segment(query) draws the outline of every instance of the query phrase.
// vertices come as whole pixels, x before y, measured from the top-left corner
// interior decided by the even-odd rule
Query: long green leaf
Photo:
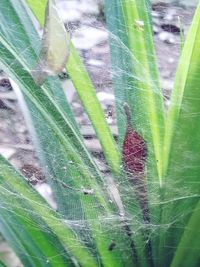
[[[2,1],[1,4],[0,16],[1,20],[0,33],[5,36],[9,43],[13,48],[16,53],[20,55],[21,58],[25,60],[27,65],[31,68],[33,67],[37,59],[37,53],[39,53],[39,46],[40,42],[37,34],[29,19],[28,18],[27,13],[20,1],[13,1],[12,3],[9,1]],[[53,175],[51,176],[55,179],[62,180],[60,179],[66,180],[67,178],[65,169],[63,169],[66,165],[67,159],[61,155],[62,153],[62,148],[60,144],[54,138],[54,143],[49,131],[49,137],[47,131],[44,131],[45,127],[44,121],[38,124],[44,128],[40,129],[48,135],[41,139],[42,141],[46,141],[43,147],[41,143],[40,143],[38,148],[39,152],[39,156],[43,158],[44,166],[48,166],[47,173]],[[50,84],[47,82],[45,86],[51,96],[70,122],[75,127],[76,133],[80,133],[77,128],[70,109],[66,101],[61,87],[58,81],[51,80]],[[55,194],[59,210],[66,214],[70,209],[70,203],[66,201],[65,200],[64,190],[60,184],[51,179],[51,183],[54,185],[53,188],[56,191]],[[18,24],[18,31],[13,35],[12,27],[16,27]],[[81,213],[81,209],[77,209],[74,211],[78,211],[77,216]],[[51,140],[54,145],[53,151],[51,145],[52,144],[47,140]],[[72,194],[70,198],[74,198],[74,204],[77,199]],[[50,152],[54,151],[54,159]],[[33,119],[34,123],[38,122],[36,118]],[[59,166],[54,162],[60,162]],[[38,94],[41,92],[38,90]],[[38,118],[38,121],[42,120]],[[76,205],[79,205],[78,201]],[[66,203],[69,203],[68,207]],[[50,143],[49,146],[46,145]],[[69,183],[70,186],[70,180]]]
[[[1,216],[0,223],[1,230],[6,239],[19,257],[24,266],[56,266],[59,264],[64,267],[65,266],[73,266],[72,262],[70,262],[69,257],[63,247],[48,227],[44,222],[42,227],[36,227],[36,216],[30,221],[27,210],[23,206],[24,212],[22,212],[22,207],[19,208],[17,204],[11,206],[8,200],[5,204],[6,198],[5,198],[0,212]],[[31,208],[29,206],[29,212],[31,212]],[[2,196],[6,195],[3,192]],[[56,246],[55,247],[54,242],[56,242]],[[37,225],[39,222],[37,220]]]
[[[199,266],[200,254],[200,231],[199,227],[200,215],[200,201],[199,201],[196,206],[193,212],[189,221],[184,230],[184,232],[179,243],[176,251],[175,251],[173,259],[171,264],[170,267],[176,267],[183,266],[181,267],[195,266]]]
[[[144,0],[140,1],[135,0],[127,1],[123,1],[119,0],[115,1],[105,1],[108,27],[110,31],[111,55],[113,70],[117,112],[118,116],[118,125],[120,142],[123,142],[126,126],[126,122],[122,107],[124,102],[128,103],[132,110],[134,124],[139,133],[142,135],[147,142],[150,154],[156,159],[157,175],[154,180],[162,181],[162,149],[164,130],[164,114],[162,98],[162,92],[159,85],[159,77],[158,77],[152,33],[151,21],[149,13],[148,1]]]
[[[114,139],[107,123],[101,107],[96,95],[96,93],[91,81],[85,68],[77,52],[71,43],[71,54],[67,66],[67,70],[74,84],[81,101],[93,125],[96,132],[98,138],[102,146],[103,151],[106,159],[111,169],[115,174],[119,174],[121,167],[121,160],[119,150],[118,150]]]
[[[6,266],[1,260],[0,263],[0,267],[6,267]]]
[[[22,249],[21,253],[33,253],[32,257],[32,261],[41,255],[41,259],[45,259],[45,264],[52,264],[57,262],[55,256],[62,258],[59,242],[52,239],[54,234],[56,235],[66,248],[70,254],[74,256],[78,261],[84,265],[87,261],[87,266],[97,266],[91,254],[80,243],[72,229],[64,223],[54,210],[52,210],[42,198],[26,181],[23,177],[19,175],[16,171],[4,158],[0,156],[0,183],[1,189],[0,193],[2,218],[1,216],[0,219],[3,231],[6,237],[11,241],[11,245],[15,246],[17,241]],[[65,261],[61,261],[62,266],[66,266],[66,260],[62,259]],[[22,232],[20,237],[19,232],[21,227]],[[30,242],[30,244],[25,242],[27,238]],[[19,256],[21,250],[17,250]],[[35,264],[29,266],[40,266]],[[41,251],[37,251],[39,247]]]
[[[85,216],[88,221],[90,230],[91,229],[93,238],[100,254],[101,258],[105,266],[109,265],[121,266],[123,260],[118,251],[123,243],[119,243],[119,246],[111,254],[108,249],[108,248],[113,238],[123,240],[124,232],[119,228],[117,232],[113,227],[113,224],[116,224],[116,220],[106,223],[104,222],[104,218],[112,218],[113,214],[111,210],[109,202],[105,200],[104,194],[99,187],[95,180],[91,178],[90,174],[78,154],[71,145],[63,133],[59,127],[51,115],[48,105],[48,114],[43,108],[47,102],[45,96],[40,93],[40,101],[36,100],[36,94],[32,94],[34,88],[36,89],[35,85],[31,77],[20,67],[16,64],[16,60],[9,58],[10,54],[1,45],[1,49],[2,54],[0,53],[1,60],[4,60],[3,68],[20,86],[23,91],[29,99],[41,113],[43,119],[47,120],[51,127],[55,127],[55,130],[63,148],[63,152],[67,153],[73,163],[70,171],[75,178],[73,181],[74,185],[74,190],[79,197],[80,197]],[[11,65],[5,62],[11,62],[15,61],[15,68],[14,75],[9,66]],[[83,189],[91,191],[88,196]],[[67,191],[71,188],[67,189],[63,188],[67,195]],[[45,104],[40,104],[39,101],[45,102]],[[55,110],[51,113],[56,115]],[[131,249],[127,247],[127,252]],[[48,131],[52,129],[49,127]],[[127,242],[125,237],[124,241]]]
[[[32,101],[37,110],[39,109],[43,115],[51,124],[51,126],[53,122],[55,129],[52,131],[57,132],[55,130],[58,126],[61,127],[59,131],[61,136],[65,135],[70,137],[70,142],[72,141],[74,145],[79,148],[79,153],[83,155],[84,151],[85,153],[83,157],[85,161],[87,158],[92,162],[91,158],[84,146],[81,138],[77,133],[77,128],[74,128],[69,115],[68,119],[67,109],[65,113],[62,107],[59,103],[59,97],[62,98],[62,95],[56,94],[56,89],[58,90],[60,88],[54,88],[60,84],[54,82],[50,79],[49,83],[54,86],[44,86],[41,88],[37,87],[29,76],[24,69],[28,69],[30,64],[30,60],[31,56],[34,57],[34,50],[30,51],[29,57],[27,56],[25,57],[21,51],[19,45],[14,45],[14,41],[16,37],[11,39],[11,36],[8,37],[5,33],[6,38],[12,42],[8,44],[3,38],[2,41],[11,50],[15,57],[12,59],[8,57],[12,55],[7,53],[1,48],[2,55],[1,60],[4,61],[7,66],[12,66],[11,73],[13,73],[17,76],[21,83],[25,91],[23,91],[25,95],[29,98],[29,101]],[[75,160],[67,156],[70,152],[70,148],[67,148],[67,153],[62,157],[63,149],[64,151],[67,144],[74,150],[71,144],[65,137],[63,141],[60,144],[61,155],[58,159],[58,167],[54,164],[54,168],[59,167],[61,169],[63,164],[63,170],[60,174],[60,180],[62,175],[65,171],[64,167],[72,168],[72,172],[80,167],[80,162],[82,160],[80,157],[77,163],[79,166],[73,166],[70,160]],[[54,138],[55,144],[53,141],[51,138],[52,137],[42,137],[42,141],[46,141],[45,144],[46,146],[49,142],[50,149],[52,144],[48,140],[52,140],[52,143],[55,147],[56,142],[56,138]],[[7,28],[3,23],[1,24],[6,34],[6,29],[10,26],[12,21],[7,18]],[[17,58],[22,62],[23,60],[23,67],[17,67]],[[20,2],[14,1],[14,6],[20,8]],[[49,128],[45,128],[49,130],[45,132],[43,127],[40,131],[48,134],[50,130]],[[85,164],[81,171],[85,173],[90,170],[85,170]],[[47,146],[46,157],[47,154],[52,152]],[[39,118],[37,125],[42,127]],[[24,34],[24,42],[26,37],[25,33],[20,32],[21,35]],[[11,14],[12,4],[10,7],[9,14]],[[38,111],[32,114],[36,114],[40,116]],[[96,168],[97,176],[100,175]],[[16,65],[11,63],[16,61]],[[44,124],[44,127],[50,127],[48,126]],[[54,153],[51,157],[55,157]],[[66,107],[68,102],[65,102]],[[27,46],[26,41],[24,45]],[[73,157],[76,158],[75,153]],[[34,121],[37,121],[35,117]],[[61,162],[65,160],[67,162]],[[93,176],[95,173],[93,170]],[[21,42],[22,50],[23,47]],[[92,178],[93,182],[96,183]],[[19,51],[14,50],[19,49]],[[69,171],[68,175],[71,173]],[[29,86],[26,84],[29,83]],[[64,102],[61,104],[64,105]],[[68,184],[68,181],[65,182]],[[20,51],[21,53],[18,55]],[[8,67],[6,70],[8,71]],[[92,166],[91,164],[88,166]],[[52,163],[53,165],[53,158]]]
[[[148,187],[148,194],[151,222],[153,225],[159,225],[160,215],[160,207],[159,203],[160,197],[160,188],[162,184],[163,176],[163,161],[162,154],[165,123],[162,95],[162,91],[159,84],[159,78],[156,63],[156,59],[153,39],[152,34],[152,26],[150,12],[149,1],[142,0],[120,1],[105,0],[107,22],[110,33],[111,57],[113,72],[113,82],[115,91],[117,115],[118,120],[119,140],[120,144],[123,144],[126,126],[126,121],[123,108],[124,101],[128,103],[132,112],[132,122],[134,127],[137,131],[144,139],[147,145],[148,153],[146,176]],[[159,241],[158,236],[155,236],[155,228],[151,233],[153,254],[150,258],[157,258],[157,254]],[[143,241],[140,239],[138,247],[139,249]],[[129,211],[135,216],[135,209]]]
[[[196,11],[189,33],[184,45],[177,71],[174,88],[171,99],[171,102],[167,118],[164,148],[165,176],[165,191],[162,208],[163,212],[162,217],[162,225],[167,225],[166,230],[164,226],[161,235],[160,248],[161,262],[165,262],[167,267],[172,258],[174,251],[173,247],[177,247],[177,251],[183,250],[183,244],[186,245],[185,249],[191,246],[191,244],[182,243],[182,235],[190,217],[196,215],[195,207],[199,198],[200,188],[199,176],[200,170],[200,153],[199,155],[200,147],[199,135],[200,129],[200,87],[199,83],[200,61],[200,51],[199,47],[200,43],[200,4]],[[166,253],[165,246],[168,248]],[[177,257],[176,262],[177,265]]]
[[[70,77],[74,84],[81,101],[93,125],[100,142],[102,146],[103,151],[107,161],[110,167],[113,172],[119,174],[120,170],[121,163],[120,154],[117,148],[116,144],[109,127],[106,121],[105,116],[102,109],[98,99],[96,95],[95,89],[83,64],[73,44],[71,44],[70,56],[66,67],[68,74],[69,72]],[[27,0],[27,2],[42,26],[44,22],[44,16],[45,12],[46,0],[41,1],[37,3],[31,0]]]
[[[51,179],[57,179],[53,185],[58,201],[60,201],[64,211],[64,216],[68,218],[79,219],[84,219],[80,217],[74,216],[73,212],[77,209],[83,208],[84,212],[89,223],[89,227],[92,232],[92,238],[94,239],[102,261],[109,265],[110,264],[117,266],[121,264],[123,258],[119,256],[118,250],[120,249],[120,245],[110,254],[108,247],[115,235],[117,239],[123,240],[124,231],[118,235],[112,224],[106,224],[98,221],[100,217],[112,217],[111,206],[96,181],[93,177],[102,182],[102,178],[95,166],[89,154],[83,144],[81,137],[76,132],[76,128],[71,120],[69,120],[62,108],[57,102],[58,95],[54,98],[55,92],[51,87],[49,88],[46,84],[40,88],[36,86],[27,71],[30,71],[31,65],[27,58],[23,56],[23,50],[20,52],[20,46],[16,46],[12,37],[7,35],[6,26],[3,24],[4,33],[1,39],[1,59],[3,68],[18,84],[22,90],[31,112],[34,117],[33,122],[38,134],[42,137],[40,140],[40,144],[44,153],[44,157],[48,156],[49,163],[48,164],[48,174]],[[81,204],[77,205],[76,209],[73,208],[74,200],[71,200],[71,195],[69,195],[69,191],[80,200]],[[14,5],[16,10],[17,2],[20,8],[20,2],[14,1],[10,7],[10,13]],[[89,197],[84,194],[84,190],[95,191]],[[23,26],[28,31],[27,25],[22,24],[19,28],[23,29]],[[68,189],[64,188],[61,182],[65,182]],[[10,18],[7,18],[7,23],[11,23]],[[49,79],[49,83],[53,83],[52,79]],[[30,55],[35,51],[29,51]],[[87,168],[84,162],[88,162]],[[127,246],[127,252],[131,249]],[[65,211],[64,209],[68,204],[68,207]],[[9,44],[7,39],[11,41]],[[56,159],[54,155],[58,155]],[[56,191],[58,187],[60,190]],[[29,32],[29,38],[31,37]],[[65,171],[67,168],[68,172]]]

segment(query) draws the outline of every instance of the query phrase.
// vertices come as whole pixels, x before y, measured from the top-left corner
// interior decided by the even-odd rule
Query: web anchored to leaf
[[[3,0],[0,6],[0,56],[1,68],[8,76],[20,102],[45,178],[45,183],[34,178],[34,170],[28,181],[4,158],[0,156],[0,232],[14,250],[24,266],[91,266],[118,267],[127,266],[152,267],[199,266],[199,174],[199,99],[198,95],[199,81],[199,6],[191,24],[193,10],[161,4],[150,5],[149,1],[133,0],[128,1],[110,0],[105,2],[101,20],[97,20],[93,13],[100,14],[99,9],[92,8],[92,2],[85,9],[84,4],[90,1],[39,1]],[[65,8],[68,24],[66,32],[59,15]],[[42,188],[50,189],[50,200],[42,198],[37,191],[42,192]],[[83,17],[69,22],[70,10]],[[39,36],[38,31],[44,24],[43,37]],[[30,170],[31,161],[22,170]],[[100,36],[97,42],[94,37],[97,32]],[[176,63],[179,56],[180,62],[176,71]],[[87,16],[88,8],[94,15]],[[182,16],[187,17],[188,21],[183,21]],[[58,13],[56,6],[62,8]],[[110,52],[108,48],[108,37],[110,45]],[[191,27],[188,33],[188,23]],[[71,36],[69,41],[68,30]]]

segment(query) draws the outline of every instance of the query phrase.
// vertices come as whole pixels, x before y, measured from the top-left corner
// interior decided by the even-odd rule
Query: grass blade
[[[98,99],[96,95],[95,89],[83,64],[75,48],[72,43],[71,43],[69,60],[66,67],[68,74],[69,72],[70,77],[73,82],[81,101],[96,132],[98,138],[102,146],[103,151],[106,159],[112,171],[119,174],[120,170],[121,161],[119,152],[117,148],[116,144],[109,127],[106,121],[102,108]],[[46,0],[41,1],[37,3],[31,0],[27,0],[27,2],[34,13],[39,22],[43,25],[44,19]]]
[[[120,172],[121,160],[119,151],[117,148],[116,144],[106,120],[98,99],[97,98],[96,93],[91,81],[85,68],[77,52],[71,43],[71,54],[67,66],[67,70],[74,84],[81,101],[93,125],[96,132],[98,138],[100,142],[106,159],[110,167],[114,174],[119,174]]]
[[[162,174],[162,147],[164,131],[164,114],[162,97],[162,93],[159,84],[159,78],[157,73],[157,69],[152,34],[151,21],[149,13],[148,1],[143,0],[141,1],[134,0],[130,1],[105,1],[106,7],[107,19],[110,32],[112,64],[114,73],[114,83],[116,99],[116,103],[118,118],[118,125],[121,144],[123,140],[125,132],[126,121],[122,107],[124,102],[128,103],[132,111],[134,125],[137,130],[144,138],[148,144],[150,153],[154,154],[149,158],[156,157],[158,178],[161,184]]]
[[[113,72],[113,80],[115,92],[118,122],[119,138],[120,146],[123,143],[126,126],[126,120],[122,107],[125,101],[128,103],[131,109],[132,117],[132,124],[139,135],[143,137],[147,145],[148,155],[146,166],[146,178],[148,186],[148,199],[150,211],[151,223],[155,225],[159,225],[160,215],[160,190],[163,180],[163,159],[162,155],[163,147],[163,142],[165,127],[165,121],[162,91],[160,87],[152,32],[152,26],[150,12],[149,1],[143,0],[119,1],[109,0],[105,1],[107,22],[110,33],[111,53],[111,57]],[[153,256],[150,258],[157,258],[157,253],[159,244],[159,240],[150,229],[153,245]],[[136,210],[130,208],[130,211],[134,217]],[[141,238],[139,244],[138,249],[139,251],[142,243]],[[131,205],[126,203],[126,209]],[[141,254],[141,261],[143,257]]]
[[[188,223],[184,229],[184,232],[181,238],[176,251],[175,251],[173,259],[171,264],[170,267],[177,267],[181,266],[184,267],[193,266],[197,266],[199,265],[200,245],[200,232],[199,228],[200,214],[200,202],[198,202],[194,210]]]
[[[0,267],[6,267],[6,266],[0,259]]]
[[[0,196],[2,205],[1,208],[2,214],[5,215],[5,212],[10,212],[17,216],[17,220],[21,221],[21,231],[23,228],[28,228],[28,234],[31,234],[30,228],[31,226],[30,222],[32,221],[32,238],[35,242],[30,242],[30,248],[36,242],[37,238],[36,231],[41,234],[41,241],[39,238],[37,244],[39,247],[40,241],[45,253],[45,247],[47,247],[47,253],[54,252],[54,256],[57,255],[63,256],[56,249],[57,242],[43,242],[44,238],[42,234],[44,230],[49,228],[59,238],[61,242],[74,257],[84,265],[87,261],[87,266],[97,266],[91,254],[81,245],[72,229],[62,222],[55,211],[52,210],[34,189],[30,187],[22,176],[18,174],[14,168],[2,157],[0,155],[0,179],[1,189]],[[23,236],[16,236],[16,227],[12,232],[12,227],[8,227],[13,217],[8,216],[4,216],[0,219],[6,227],[8,232],[8,238],[12,239],[14,245],[18,241],[22,240],[22,245],[25,240]],[[51,231],[48,237],[48,230],[45,236],[51,239]],[[13,197],[15,197],[15,203],[13,206]],[[51,258],[49,253],[50,260],[54,261],[54,257]],[[29,224],[24,222],[28,220]],[[37,230],[40,227],[41,232]],[[59,250],[59,242],[57,247]],[[29,245],[25,243],[25,245]]]
[[[200,168],[199,164],[200,158],[199,152],[200,148],[199,136],[200,128],[200,106],[199,91],[200,51],[199,47],[200,41],[200,4],[197,9],[188,35],[183,48],[177,71],[174,88],[171,99],[169,110],[167,117],[164,148],[165,176],[165,193],[162,207],[163,211],[162,218],[162,225],[168,225],[168,228],[163,230],[160,243],[161,257],[161,262],[166,262],[166,267],[172,258],[174,253],[173,248],[182,244],[181,237],[190,217],[196,214],[195,207],[198,201],[200,192],[199,187],[199,176]],[[166,245],[168,249],[167,256],[166,255]],[[186,248],[192,245],[188,244]]]
[[[51,125],[54,119],[54,127],[57,127],[56,124],[60,124],[60,134],[63,135],[63,132],[70,136],[70,142],[73,142],[76,147],[80,149],[79,153],[83,155],[85,161],[88,157],[90,163],[89,165],[97,170],[93,170],[93,174],[100,175],[97,168],[92,164],[93,160],[87,151],[79,134],[78,128],[72,118],[71,112],[66,101],[62,103],[63,95],[59,83],[50,78],[49,82],[42,87],[36,86],[24,70],[32,67],[30,63],[34,61],[34,52],[30,43],[26,40],[28,39],[26,34],[23,30],[23,27],[17,19],[18,18],[15,14],[11,4],[9,10],[10,20],[7,16],[6,12],[2,13],[2,23],[1,25],[3,36],[5,36],[9,42],[9,45],[3,38],[2,40],[15,56],[11,59],[8,54],[6,59],[6,50],[2,48],[2,55],[1,59],[2,61],[6,60],[5,65],[12,66],[12,70],[19,79],[24,89],[29,91],[27,98],[31,98],[30,102],[33,102],[31,109],[35,108],[35,115],[40,116],[41,108],[43,116],[48,117],[48,120],[51,120]],[[68,158],[68,153],[63,154],[64,147],[68,141],[58,142],[56,138],[52,136],[54,133],[51,134],[51,127],[50,127],[38,117],[38,123],[36,117],[33,121],[39,126],[41,127],[40,132],[49,135],[39,141],[44,142],[44,144],[40,152],[47,151],[43,157],[49,157],[50,164],[55,168],[51,169],[50,175],[52,178],[52,174],[56,174],[56,166],[58,169],[58,181],[62,179],[62,177],[66,178],[66,172],[64,167],[72,168],[72,173],[74,172],[75,166],[71,166],[69,162],[73,159]],[[20,45],[15,43],[15,39],[20,38],[20,36],[13,37],[6,34],[9,26],[17,24],[20,25],[19,35],[24,36],[24,44],[20,41]],[[20,62],[24,60],[24,65],[20,70],[20,66],[17,67],[17,60],[16,65],[11,62],[15,62],[15,58],[19,58]],[[14,1],[14,8],[18,7],[17,11],[19,12],[21,5],[19,1]],[[24,53],[24,47],[29,46],[29,54]],[[65,199],[64,191],[62,186],[60,186],[62,189],[59,193],[63,195],[63,199]],[[33,34],[33,31],[30,22],[29,23],[30,28],[29,35]],[[57,145],[58,152],[56,154],[55,148],[53,149],[56,143]],[[55,159],[59,164],[57,167],[54,163]],[[53,146],[51,148],[51,142],[48,140],[53,140],[56,142],[52,142]],[[9,4],[7,1],[6,3],[7,9]],[[23,93],[27,96],[27,91]],[[44,129],[48,126],[48,131]],[[24,23],[28,24],[27,19]],[[59,187],[58,182],[55,186]],[[29,86],[27,86],[27,81],[29,82]],[[55,153],[51,156],[53,150]],[[49,113],[51,108],[51,116]],[[3,20],[4,15],[6,20]],[[69,181],[64,181],[68,184]],[[39,107],[40,112],[37,111]],[[73,184],[71,184],[72,188]]]
[[[1,47],[0,52],[2,67],[16,83],[20,86],[33,117],[33,122],[38,134],[42,137],[39,141],[42,149],[43,154],[48,160],[49,177],[54,180],[56,178],[53,188],[56,194],[60,204],[63,208],[62,213],[65,218],[72,219],[87,219],[89,228],[91,232],[87,231],[87,235],[89,239],[88,245],[92,239],[95,243],[99,254],[105,266],[108,265],[121,266],[126,254],[121,258],[119,251],[124,242],[128,242],[124,232],[119,224],[119,229],[113,229],[113,224],[104,222],[104,218],[110,218],[115,215],[116,209],[108,200],[108,195],[106,191],[102,191],[102,185],[103,177],[101,176],[90,155],[86,149],[74,123],[72,119],[68,118],[66,111],[58,100],[58,96],[56,93],[56,89],[49,86],[50,83],[54,85],[53,79],[49,79],[42,87],[38,87],[34,82],[29,73],[34,61],[33,58],[24,57],[24,50],[21,51],[19,44],[17,47],[12,36],[7,36],[7,29],[12,17],[4,20],[2,26],[3,32],[0,37],[0,43]],[[19,29],[26,30],[19,33],[25,36],[24,39],[20,39],[22,44],[21,47],[25,46],[29,43],[29,52],[34,54],[34,50],[30,48],[33,42],[29,42],[31,35],[30,32],[26,34],[28,25],[24,25],[24,18],[22,18],[22,23],[18,20]],[[82,216],[77,214],[75,215],[70,213],[70,207],[66,209],[67,204],[74,205],[75,197],[81,202],[77,204],[77,210],[83,208],[84,212]],[[119,245],[112,253],[107,249],[115,236],[116,242],[120,239]],[[19,0],[11,2],[9,12],[16,11],[17,6],[21,7]],[[75,189],[71,192],[75,194],[73,201],[69,194],[69,187]],[[88,189],[93,192],[91,195],[87,196],[82,188]],[[130,247],[125,245],[127,254],[129,253]],[[67,190],[60,181],[65,183],[68,187]],[[65,172],[66,165],[69,171]],[[28,40],[25,44],[21,41]],[[116,223],[116,217],[115,219],[113,223]],[[75,211],[71,208],[72,212]],[[57,157],[55,162],[55,156]]]
[[[29,99],[41,113],[44,119],[50,123],[48,130],[48,133],[51,129],[51,127],[55,127],[59,141],[62,145],[63,149],[63,153],[67,153],[66,157],[68,156],[73,163],[70,172],[75,179],[73,179],[76,196],[80,197],[85,216],[88,220],[91,233],[96,245],[102,261],[104,261],[105,266],[111,264],[117,266],[121,266],[123,260],[118,251],[119,247],[111,254],[107,248],[108,248],[113,238],[123,240],[122,238],[125,234],[120,228],[117,230],[113,228],[113,224],[103,222],[103,218],[112,218],[113,214],[110,204],[105,196],[106,193],[102,191],[94,178],[89,173],[82,160],[78,155],[78,152],[71,145],[69,141],[59,129],[54,120],[50,115],[51,114],[50,109],[48,115],[43,108],[46,104],[42,104],[41,108],[38,101],[34,100],[36,95],[30,95],[34,87],[33,79],[23,70],[22,74],[22,68],[17,65],[15,59],[15,70],[14,75],[10,69],[9,70],[10,62],[5,69],[5,65],[3,65],[3,69],[20,85],[20,87]],[[8,56],[9,54],[1,47],[1,51],[0,55],[2,60],[4,55],[4,60],[14,62]],[[88,195],[84,193],[81,187],[92,190],[92,193]],[[45,100],[40,91],[40,101]],[[65,195],[67,200],[69,196],[65,188]],[[55,110],[51,113],[56,115]],[[125,236],[123,241],[127,242]],[[130,248],[127,246],[127,253]],[[30,85],[30,88],[26,85]]]

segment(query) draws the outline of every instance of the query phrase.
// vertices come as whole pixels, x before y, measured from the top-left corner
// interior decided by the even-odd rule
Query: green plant
[[[187,38],[182,51],[169,110],[165,117],[156,63],[148,1],[144,0],[134,0],[130,1],[110,0],[105,1],[108,28],[111,34],[110,38],[119,136],[119,143],[115,142],[95,93],[94,88],[75,48],[71,45],[70,55],[66,68],[95,130],[119,193],[121,201],[115,198],[110,202],[110,194],[106,191],[107,183],[106,178],[102,175],[85,145],[68,103],[63,94],[59,80],[55,77],[49,77],[41,87],[37,85],[30,74],[38,58],[41,42],[27,9],[31,8],[41,25],[43,25],[46,1],[1,0],[0,13],[0,66],[19,87],[23,95],[25,104],[28,109],[26,116],[45,174],[52,187],[58,208],[56,212],[46,202],[4,158],[0,156],[0,231],[16,252],[24,266],[107,266],[111,267],[124,266],[168,266],[172,267],[185,266],[199,266],[200,258],[200,234],[198,223],[200,218],[199,205],[199,181],[200,163],[199,118],[200,111],[199,92],[200,51],[199,47],[200,15],[200,5],[198,6]],[[126,101],[131,109],[133,126],[146,142],[148,155],[144,180],[146,184],[150,222],[145,222],[135,189],[122,166],[121,151],[126,129],[125,116],[122,106]]]

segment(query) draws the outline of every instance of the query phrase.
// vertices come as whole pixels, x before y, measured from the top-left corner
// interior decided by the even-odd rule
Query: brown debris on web
[[[124,109],[127,119],[127,127],[125,137],[124,139],[122,152],[123,156],[123,163],[124,169],[129,179],[133,185],[136,196],[143,214],[143,216],[145,223],[149,223],[149,215],[148,204],[146,184],[145,177],[145,164],[147,156],[147,148],[146,144],[144,140],[136,131],[132,126],[131,121],[131,114],[130,109],[127,103],[124,103]]]
[[[125,170],[131,174],[135,175],[139,175],[144,174],[145,170],[145,162],[147,155],[147,150],[145,142],[141,136],[135,131],[131,124],[131,115],[129,107],[127,103],[125,103],[124,106],[125,113],[127,118],[127,127],[124,141],[123,146],[123,161],[125,169]]]

